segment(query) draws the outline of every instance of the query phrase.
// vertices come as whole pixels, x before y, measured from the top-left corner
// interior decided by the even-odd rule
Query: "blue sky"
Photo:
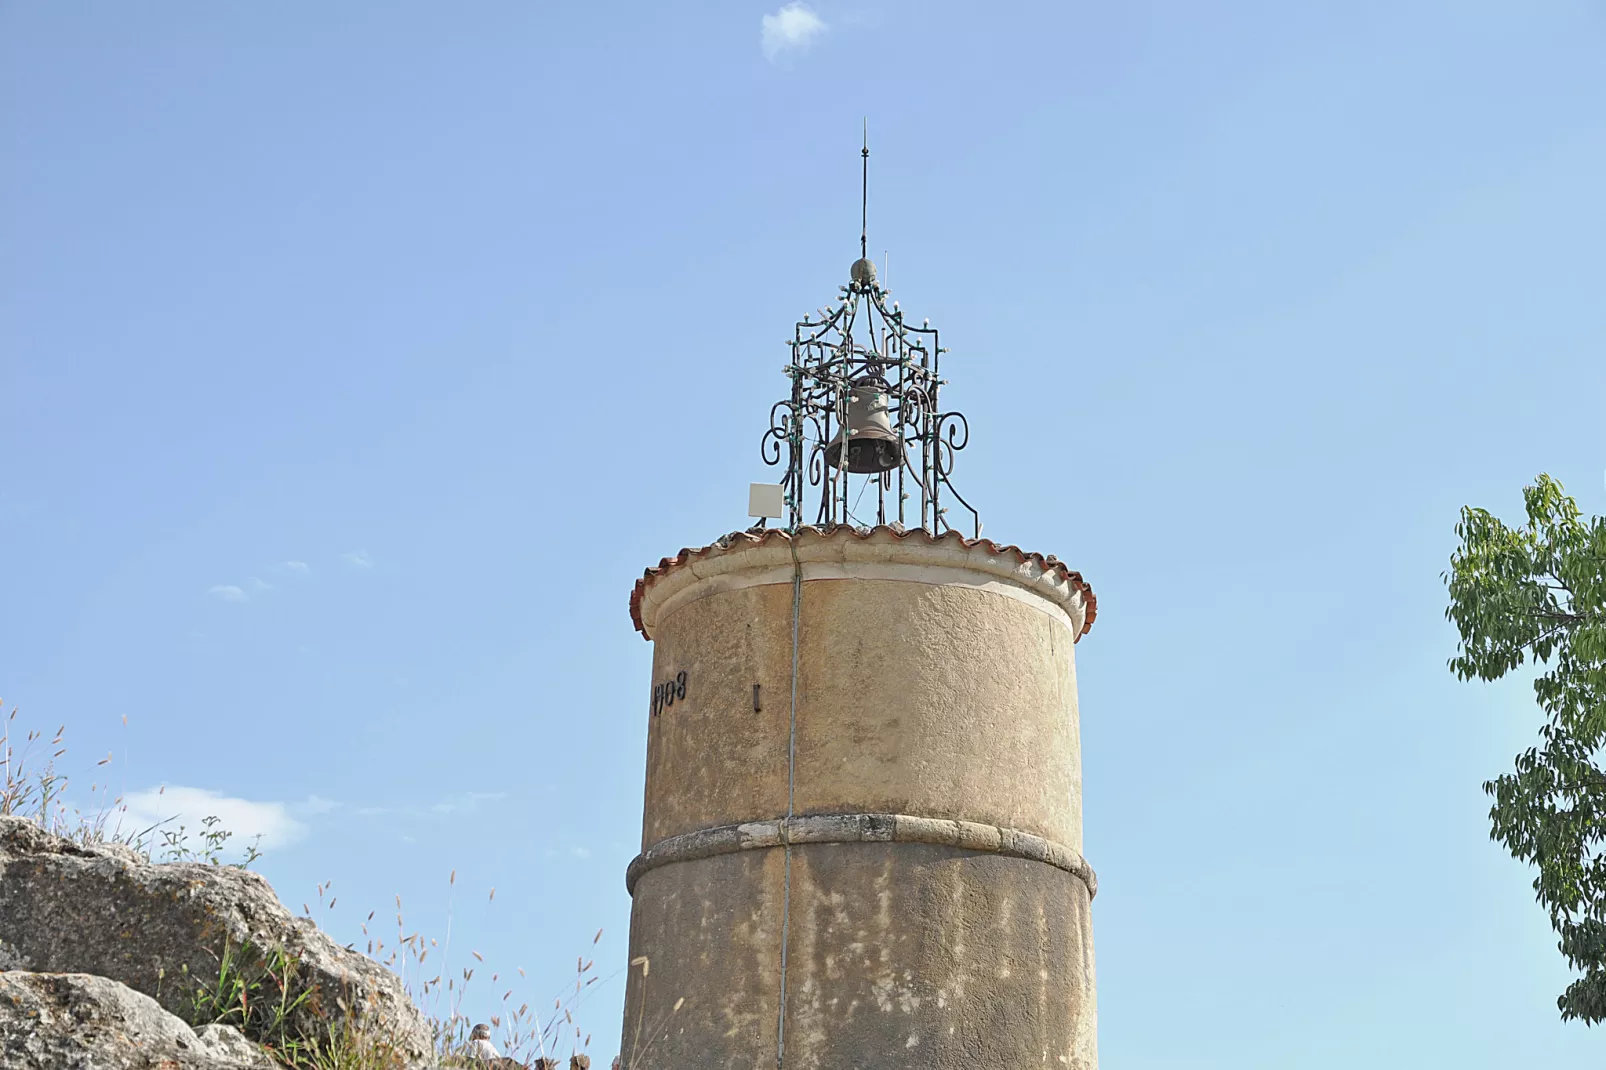
[[[1548,470],[1592,513],[1605,508],[1606,12],[1598,2],[1063,4],[993,10],[960,3],[816,4],[812,21],[767,6],[487,3],[0,4],[0,692],[33,725],[65,724],[81,791],[108,750],[115,789],[214,810],[270,835],[262,870],[295,909],[333,880],[325,924],[344,940],[400,893],[409,926],[485,955],[475,1013],[495,1003],[483,974],[525,968],[513,999],[549,1004],[600,927],[599,986],[579,1014],[604,1058],[616,1051],[628,907],[622,873],[638,842],[650,652],[627,620],[630,584],[661,556],[745,525],[746,483],[773,477],[757,454],[793,322],[833,297],[857,251],[860,119],[871,134],[870,242],[905,310],[943,328],[950,396],[974,431],[955,478],[997,539],[1066,558],[1098,591],[1099,623],[1078,648],[1103,1065],[1128,1068],[1566,1067],[1602,1054],[1600,1034],[1556,1019],[1567,974],[1522,868],[1488,840],[1482,781],[1506,770],[1539,723],[1524,683],[1456,684],[1441,580],[1461,504],[1518,515],[1521,484]]]

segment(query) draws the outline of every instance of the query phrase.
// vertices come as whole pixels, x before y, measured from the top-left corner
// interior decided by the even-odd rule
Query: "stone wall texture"
[[[622,1049],[626,1066],[774,1067],[781,1040],[784,930],[784,1066],[798,1070],[996,1065],[1095,1068],[1094,974],[1089,905],[1095,883],[1082,857],[1081,781],[1074,648],[1092,608],[1084,585],[1065,581],[1065,569],[973,542],[839,529],[703,551],[653,574],[638,595],[640,619],[654,646],[654,685],[685,679],[684,693],[646,713],[650,720],[641,857],[632,865],[632,957]],[[794,603],[793,569],[801,569],[800,595]],[[795,744],[792,737],[796,613]]]

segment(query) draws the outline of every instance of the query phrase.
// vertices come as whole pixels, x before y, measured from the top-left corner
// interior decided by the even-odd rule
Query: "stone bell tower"
[[[1092,589],[1060,560],[980,538],[980,523],[948,479],[969,434],[963,416],[940,409],[937,331],[908,325],[862,254],[837,304],[798,324],[788,367],[791,395],[773,408],[764,459],[786,467],[778,492],[785,527],[757,526],[663,560],[636,584],[630,604],[634,625],[654,644],[642,848],[625,876],[633,898],[622,1064],[628,1070],[954,1070],[984,1067],[1097,1068],[1091,909],[1095,877],[1082,855],[1081,771],[1074,648],[1097,614]],[[969,513],[970,538],[948,523],[955,504]]]

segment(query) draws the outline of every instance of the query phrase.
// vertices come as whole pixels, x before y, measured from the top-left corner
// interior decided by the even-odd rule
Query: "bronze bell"
[[[847,447],[846,470],[851,473],[876,473],[895,470],[900,467],[903,458],[902,443],[890,420],[888,396],[884,387],[873,383],[860,383],[849,388],[846,423],[831,440],[825,451],[825,462],[832,467],[843,468],[842,457],[844,440]]]

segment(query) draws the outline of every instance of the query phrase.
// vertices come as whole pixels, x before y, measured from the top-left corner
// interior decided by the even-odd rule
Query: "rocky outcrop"
[[[276,1063],[229,1026],[210,1026],[197,1033],[178,1017],[162,1009],[155,1000],[107,978],[75,973],[39,973],[0,970],[0,1065],[9,1070],[278,1070]]]
[[[211,1057],[230,1066],[248,1067],[252,1070],[278,1070],[277,1064],[260,1048],[248,1040],[235,1027],[219,1024],[212,1024],[195,1029],[198,1045]]]
[[[362,954],[338,946],[309,921],[289,914],[261,875],[224,865],[150,863],[128,848],[114,845],[85,846],[48,834],[26,819],[0,817],[0,966],[52,973],[86,973],[116,981],[150,997],[171,1013],[191,1019],[197,985],[215,981],[225,954],[235,956],[249,972],[252,960],[279,949],[296,963],[291,994],[307,993],[288,1021],[292,1034],[320,1041],[334,1030],[359,1034],[368,1043],[393,1047],[402,1066],[427,1066],[433,1062],[433,1032],[394,974]]]

